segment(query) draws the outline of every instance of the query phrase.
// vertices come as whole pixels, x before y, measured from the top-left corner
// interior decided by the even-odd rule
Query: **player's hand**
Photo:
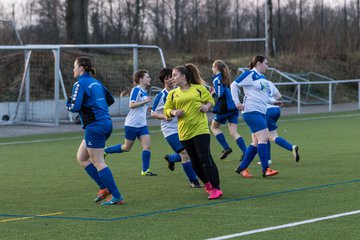
[[[209,109],[206,105],[202,105],[200,108],[200,112],[206,113],[210,110]]]
[[[239,111],[243,111],[244,109],[244,105],[240,103],[238,103],[237,102],[236,107]]]
[[[150,97],[146,97],[144,101],[147,103],[151,102],[152,99]]]
[[[184,112],[181,110],[173,110],[172,112],[172,116],[180,118],[184,116]]]

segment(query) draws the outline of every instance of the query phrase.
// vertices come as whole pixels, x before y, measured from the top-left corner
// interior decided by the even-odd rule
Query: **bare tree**
[[[268,38],[267,39],[267,46],[268,46],[266,55],[271,56],[273,57],[275,54],[272,42],[273,38],[273,34],[272,11],[272,0],[267,0],[267,1],[266,5],[268,14],[267,15],[267,19],[264,20],[267,21],[267,28],[269,29],[266,29]]]
[[[66,26],[67,38],[69,43],[80,44],[88,43],[88,8],[89,0],[66,0]]]

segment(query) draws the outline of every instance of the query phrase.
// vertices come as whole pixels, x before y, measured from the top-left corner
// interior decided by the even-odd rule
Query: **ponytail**
[[[87,73],[91,72],[92,75],[95,75],[96,72],[94,67],[92,65],[90,58],[86,57],[77,57],[75,61],[77,62],[79,67],[82,66],[85,72]]]
[[[253,58],[251,62],[250,62],[248,67],[250,68],[248,69],[252,69],[256,66],[257,62],[263,63],[266,58],[267,57],[265,57],[262,55],[258,55],[254,57]]]
[[[215,65],[222,75],[222,84],[226,86],[230,87],[230,71],[228,67],[225,63],[224,61],[220,60],[215,60],[213,64]]]
[[[183,66],[178,66],[173,69],[177,69],[180,73],[185,75],[186,79],[189,84],[195,84],[204,85],[205,83],[206,82],[202,79],[201,74],[199,70],[195,65],[191,63],[188,63]]]

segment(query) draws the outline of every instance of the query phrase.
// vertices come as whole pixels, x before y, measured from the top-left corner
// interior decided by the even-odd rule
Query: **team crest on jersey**
[[[271,93],[270,86],[268,83],[264,82],[260,82],[260,87],[261,91],[267,92],[269,95]]]

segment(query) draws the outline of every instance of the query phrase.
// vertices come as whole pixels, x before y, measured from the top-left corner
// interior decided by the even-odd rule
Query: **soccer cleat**
[[[204,184],[204,188],[206,192],[210,194],[210,192],[213,188],[210,182],[208,182]]]
[[[141,176],[156,176],[158,175],[150,171],[152,170],[148,169],[148,170],[144,172],[145,171],[141,171]]]
[[[97,203],[101,201],[107,197],[110,193],[106,187],[105,189],[100,189],[98,192],[98,194],[97,197],[93,200]]]
[[[252,178],[252,175],[250,174],[248,169],[246,169],[242,170],[239,166],[235,171],[237,173],[241,175],[245,178]]]
[[[232,154],[232,149],[230,148],[228,149],[223,150],[221,155],[220,158],[221,160],[222,158],[222,160],[226,158],[228,154],[229,155],[231,152]]]
[[[211,195],[207,198],[210,200],[212,200],[220,198],[223,194],[223,192],[219,189],[214,188],[212,189],[208,192]]]
[[[170,161],[170,154],[169,156],[168,154],[164,156],[165,159],[168,163],[168,168],[172,171],[174,171],[175,167],[175,163]]]
[[[195,181],[190,182],[190,187],[195,188],[202,188],[202,186],[199,182],[198,180],[193,180]]]
[[[292,153],[294,157],[294,158],[296,161],[297,163],[300,159],[300,157],[298,152],[299,148],[298,146],[294,145],[292,147]]]
[[[263,177],[273,176],[278,174],[279,172],[270,168],[267,168],[265,172],[263,172]]]
[[[124,204],[124,200],[122,196],[121,196],[118,198],[113,197],[109,198],[106,202],[101,203],[101,205],[119,205]]]

